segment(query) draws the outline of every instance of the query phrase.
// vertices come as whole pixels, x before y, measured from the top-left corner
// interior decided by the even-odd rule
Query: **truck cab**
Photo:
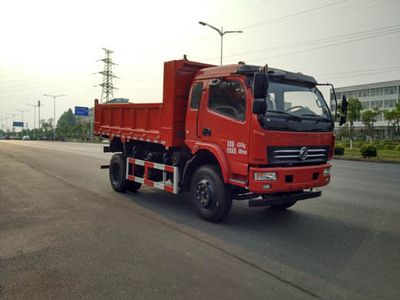
[[[262,92],[253,90],[258,85],[254,81],[259,71],[265,72],[262,67],[239,64],[223,67],[209,68],[200,70],[193,83],[186,118],[186,144],[195,151],[204,150],[211,151],[218,159],[225,182],[240,188],[249,197],[253,194],[269,194],[289,192],[299,193],[302,189],[310,189],[327,185],[330,179],[330,165],[326,162],[331,158],[334,145],[334,137],[333,132],[334,120],[314,78],[298,73],[293,73],[275,69],[268,69],[265,78],[266,82],[261,85]],[[265,103],[265,108],[258,111],[254,110],[255,102]],[[316,196],[314,192],[308,196]],[[255,93],[259,94],[257,99]]]

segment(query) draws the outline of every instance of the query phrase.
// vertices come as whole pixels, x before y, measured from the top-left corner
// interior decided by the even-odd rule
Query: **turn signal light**
[[[323,175],[326,177],[330,175],[330,168],[325,168],[323,171]]]

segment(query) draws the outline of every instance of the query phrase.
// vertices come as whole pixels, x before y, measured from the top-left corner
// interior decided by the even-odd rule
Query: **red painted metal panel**
[[[173,193],[173,186],[171,186],[165,185],[164,188],[165,191],[168,192]]]
[[[150,180],[146,179],[144,179],[144,184],[152,187],[154,186],[154,182]]]
[[[164,171],[170,172],[174,172],[174,167],[172,166],[165,165],[164,169],[166,170]]]
[[[154,168],[154,163],[149,161],[145,161],[144,166],[147,168]]]
[[[144,104],[123,103],[119,104],[97,104],[95,110],[95,133],[108,136],[115,135],[119,135],[123,138],[144,140],[151,139],[152,141],[160,139],[161,131],[161,124],[162,104]]]

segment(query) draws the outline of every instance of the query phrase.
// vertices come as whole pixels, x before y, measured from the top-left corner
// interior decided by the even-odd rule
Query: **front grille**
[[[325,162],[328,160],[329,146],[298,146],[294,147],[282,146],[283,147],[275,146],[267,147],[267,152],[268,164],[273,165],[290,165],[309,164]]]

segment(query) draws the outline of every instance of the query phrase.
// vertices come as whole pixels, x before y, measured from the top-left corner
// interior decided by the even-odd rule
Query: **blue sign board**
[[[89,116],[89,108],[87,107],[82,107],[76,106],[75,109],[75,115],[78,116]]]
[[[13,121],[13,127],[24,127],[24,122]]]

